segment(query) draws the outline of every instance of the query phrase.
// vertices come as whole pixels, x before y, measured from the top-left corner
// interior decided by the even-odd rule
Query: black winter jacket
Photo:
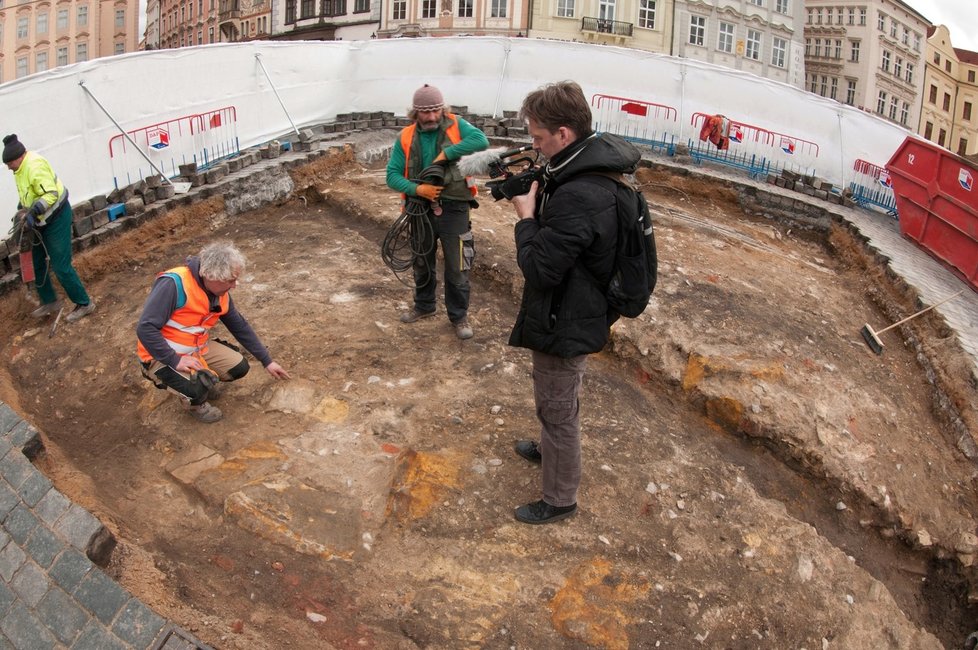
[[[522,219],[515,227],[517,261],[524,277],[524,287],[520,310],[508,344],[567,358],[600,351],[607,343],[610,326],[618,316],[609,310],[604,294],[614,267],[617,234],[616,181],[600,173],[633,173],[642,157],[637,148],[618,136],[606,133],[582,139],[561,151],[545,167],[542,193],[538,200],[535,219]]]

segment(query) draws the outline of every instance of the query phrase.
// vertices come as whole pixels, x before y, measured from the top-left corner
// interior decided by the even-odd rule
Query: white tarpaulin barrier
[[[439,86],[450,104],[467,106],[471,113],[501,116],[504,110],[518,110],[524,95],[545,83],[570,78],[580,83],[593,107],[597,128],[614,132],[618,118],[627,132],[639,139],[700,145],[698,116],[722,114],[733,124],[753,128],[752,155],[768,154],[777,166],[803,170],[845,187],[852,179],[855,160],[887,160],[909,134],[905,129],[861,111],[789,86],[733,70],[694,61],[623,48],[522,38],[458,37],[356,41],[222,44],[126,54],[63,67],[0,85],[0,114],[4,115],[3,134],[16,133],[25,146],[47,157],[77,202],[141,178],[153,165],[172,177],[180,163],[194,161],[201,166],[300,128],[330,121],[339,113],[383,111],[404,115],[414,90],[424,82]],[[16,195],[12,178],[0,183],[0,201],[13,213]]]

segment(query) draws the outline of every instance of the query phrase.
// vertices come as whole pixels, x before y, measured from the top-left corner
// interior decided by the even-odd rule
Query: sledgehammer
[[[879,335],[931,310],[963,293],[966,289],[961,289],[956,293],[942,300],[878,331],[874,331],[869,324],[865,324],[860,332],[870,349],[878,355],[882,354],[884,345],[880,339]]]

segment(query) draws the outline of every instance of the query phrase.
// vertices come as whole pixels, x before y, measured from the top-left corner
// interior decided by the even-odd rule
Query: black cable
[[[35,286],[40,287],[44,286],[49,278],[50,274],[50,257],[40,232],[36,227],[29,227],[25,222],[21,223],[18,242],[20,252],[31,252],[34,247],[40,246],[45,254],[45,264],[43,276],[45,280],[40,282],[35,276]],[[26,248],[24,240],[25,236],[27,237]],[[14,228],[18,227],[15,224]]]
[[[402,212],[389,229],[381,246],[381,255],[386,266],[391,269],[402,284],[417,288],[417,277],[412,277],[410,283],[400,276],[411,269],[417,264],[424,272],[422,285],[427,283],[431,270],[426,259],[435,246],[435,238],[427,214],[429,207],[428,201],[415,197],[407,197]]]

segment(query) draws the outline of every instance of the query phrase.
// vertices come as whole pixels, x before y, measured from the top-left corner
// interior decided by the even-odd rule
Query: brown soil
[[[913,299],[842,225],[817,234],[791,223],[743,213],[734,190],[663,168],[638,175],[656,213],[661,281],[644,316],[618,323],[607,351],[590,357],[582,401],[585,468],[578,516],[556,525],[529,528],[513,521],[513,507],[539,497],[539,471],[513,455],[512,441],[536,435],[528,352],[506,346],[522,283],[513,256],[511,209],[486,198],[472,216],[478,254],[470,316],[476,338],[460,343],[443,315],[408,326],[397,322],[412,293],[381,262],[379,246],[398,209],[398,198],[383,185],[383,170],[362,168],[348,149],[291,171],[297,190],[284,204],[228,217],[219,197],[185,206],[78,256],[76,265],[99,309],[78,324],[62,324],[53,339],[27,315],[32,306],[21,291],[0,300],[0,397],[37,426],[47,443],[42,468],[60,490],[95,514],[120,540],[107,571],[150,606],[218,648],[654,648],[901,648],[958,647],[975,626],[971,564],[976,550],[974,463],[962,452],[961,436],[975,434],[976,390],[952,336],[933,315],[887,336],[884,356],[872,355],[858,333],[864,323],[888,323],[914,310]],[[136,368],[134,324],[154,275],[216,238],[234,239],[251,261],[234,299],[294,380],[278,383],[259,368],[223,391],[223,421],[205,426],[190,419],[174,398],[144,382]],[[174,476],[177,459],[200,446],[226,462],[184,482]]]

